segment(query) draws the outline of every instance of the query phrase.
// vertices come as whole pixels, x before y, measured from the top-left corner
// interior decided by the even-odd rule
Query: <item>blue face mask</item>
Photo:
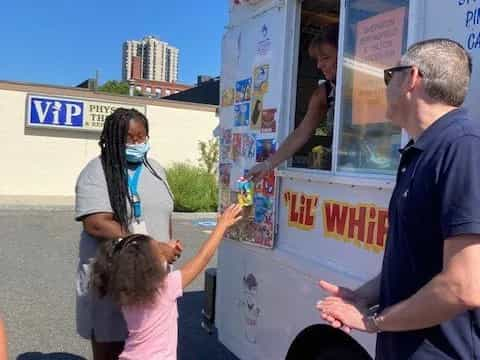
[[[134,163],[138,163],[142,162],[146,154],[150,149],[150,145],[147,141],[146,143],[136,144],[126,144],[126,158],[128,162]]]

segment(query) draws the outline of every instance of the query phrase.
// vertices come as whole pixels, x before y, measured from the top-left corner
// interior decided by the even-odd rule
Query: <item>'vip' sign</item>
[[[139,105],[111,102],[102,101],[102,99],[88,99],[68,98],[52,96],[46,96],[31,94],[27,96],[27,114],[26,125],[30,127],[43,128],[54,128],[78,131],[94,131],[98,132],[102,131],[105,119],[118,108],[136,109],[143,114],[147,113],[145,105]]]
[[[52,126],[67,127],[82,128],[84,119],[84,103],[79,101],[56,98],[44,97],[29,97],[29,108],[28,121],[29,125],[42,126]]]

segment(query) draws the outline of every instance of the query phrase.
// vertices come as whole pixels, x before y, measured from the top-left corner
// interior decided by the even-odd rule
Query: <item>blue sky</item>
[[[204,1],[186,0],[139,0],[135,1],[117,0],[6,0],[1,3],[0,20],[0,80],[20,81],[71,86],[95,75],[95,70],[100,70],[100,83],[110,80],[121,80],[121,52],[123,40],[142,39],[145,35],[154,35],[180,49],[179,82],[193,84],[198,74],[219,75],[220,67],[221,40],[228,15],[228,0],[208,0]]]

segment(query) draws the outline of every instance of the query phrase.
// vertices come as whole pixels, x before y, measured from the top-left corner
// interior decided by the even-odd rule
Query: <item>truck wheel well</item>
[[[286,356],[286,360],[296,360],[300,359],[305,360],[327,359],[336,359],[335,354],[337,351],[343,354],[347,353],[355,357],[350,357],[351,359],[366,360],[371,360],[370,356],[364,348],[350,336],[342,331],[323,324],[316,324],[302,330],[296,337],[292,343]],[[328,356],[324,357],[322,356],[328,353]],[[342,356],[337,358],[343,358]]]

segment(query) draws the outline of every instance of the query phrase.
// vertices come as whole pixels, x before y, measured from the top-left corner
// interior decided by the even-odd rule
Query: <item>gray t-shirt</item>
[[[79,263],[77,271],[77,330],[80,336],[90,339],[94,333],[96,340],[101,342],[122,341],[127,338],[127,329],[119,308],[111,303],[109,299],[98,299],[89,289],[88,282],[90,274],[90,264],[98,249],[99,241],[82,230],[79,249]],[[173,200],[167,184],[165,171],[156,161],[149,159],[150,163],[162,180],[153,175],[147,168],[143,167],[138,184],[138,192],[141,200],[143,216],[149,235],[159,241],[169,241],[169,231],[170,217],[173,210]],[[107,183],[99,156],[89,162],[79,175],[76,186],[75,219],[80,222],[85,216],[102,212],[113,213],[109,199]]]

